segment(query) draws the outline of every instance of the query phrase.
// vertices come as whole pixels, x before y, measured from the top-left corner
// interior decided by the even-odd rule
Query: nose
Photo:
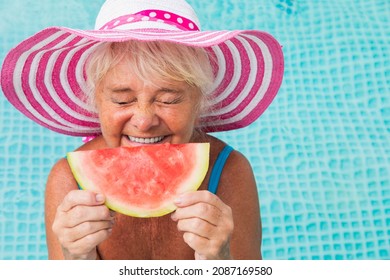
[[[137,104],[134,109],[133,114],[130,120],[130,123],[140,131],[147,131],[153,127],[158,126],[159,122],[159,119],[153,107],[153,105],[145,105]]]

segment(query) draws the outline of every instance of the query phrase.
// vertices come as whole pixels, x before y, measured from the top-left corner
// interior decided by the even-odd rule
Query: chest
[[[135,218],[117,214],[116,217],[116,222],[113,228],[112,235],[105,241],[99,245],[98,249],[101,259],[190,259],[194,259],[194,252],[183,240],[182,233],[177,230],[177,223],[172,221],[169,214],[162,217],[154,218]]]

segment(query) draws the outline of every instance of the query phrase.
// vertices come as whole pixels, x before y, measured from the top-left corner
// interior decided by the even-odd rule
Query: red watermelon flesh
[[[194,191],[198,189],[207,173],[209,162],[209,143],[190,143],[186,144],[159,144],[131,147],[124,147],[95,150],[70,152],[66,155],[73,174],[76,180],[82,189],[104,194],[106,198],[106,205],[113,210],[128,215],[138,217],[152,217],[161,216],[174,211],[176,207],[173,201],[179,194],[189,191]]]

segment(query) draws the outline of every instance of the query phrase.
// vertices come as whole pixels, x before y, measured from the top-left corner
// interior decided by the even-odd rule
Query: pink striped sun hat
[[[86,100],[86,87],[85,64],[89,55],[100,42],[119,42],[129,40],[151,41],[160,40],[204,48],[212,58],[215,75],[215,79],[212,91],[212,113],[202,115],[200,123],[202,129],[209,132],[226,131],[244,127],[255,121],[271,103],[281,85],[284,67],[283,55],[280,44],[270,35],[264,32],[254,30],[216,31],[200,31],[198,18],[190,5],[183,0],[107,0],[103,5],[97,18],[95,30],[79,30],[62,27],[50,27],[41,31],[20,43],[7,54],[1,70],[1,87],[7,99],[20,111],[29,118],[45,127],[63,134],[75,136],[87,136],[101,134],[98,115]]]

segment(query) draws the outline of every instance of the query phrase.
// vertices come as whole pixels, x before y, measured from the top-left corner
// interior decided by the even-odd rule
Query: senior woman
[[[105,198],[102,194],[79,190],[66,159],[59,160],[50,172],[46,188],[45,211],[49,258],[54,259],[261,259],[261,224],[256,183],[252,169],[247,159],[222,141],[206,133],[235,129],[245,126],[257,119],[270,103],[280,86],[283,70],[283,59],[280,46],[270,35],[259,31],[200,31],[197,18],[191,7],[184,1],[159,1],[107,0],[98,16],[95,31],[83,31],[64,28],[49,28],[24,41],[7,56],[2,69],[2,89],[13,105],[33,120],[57,132],[77,136],[95,136],[77,150],[90,150],[123,146],[152,145],[158,143],[210,143],[210,169],[198,191],[186,193],[176,199],[177,210],[172,214],[154,218],[135,218],[110,211],[104,204]],[[211,175],[214,165],[222,166],[216,179]],[[26,77],[33,77],[37,85],[25,84]],[[15,79],[18,73],[24,76],[19,80]]]

